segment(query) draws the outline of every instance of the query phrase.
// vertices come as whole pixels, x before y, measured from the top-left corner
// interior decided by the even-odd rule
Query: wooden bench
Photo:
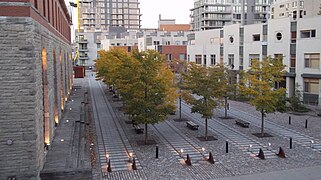
[[[198,130],[199,125],[198,125],[191,121],[187,121],[186,123],[187,127],[193,130]]]
[[[135,124],[133,125],[135,130],[137,134],[143,134],[144,133],[144,129],[139,126],[138,124]]]
[[[236,121],[235,119],[235,122],[236,124],[245,128],[249,128],[250,123],[242,120],[237,119]]]

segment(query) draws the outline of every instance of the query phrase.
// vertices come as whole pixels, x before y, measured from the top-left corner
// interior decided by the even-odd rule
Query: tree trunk
[[[181,120],[181,109],[182,103],[181,105],[182,101],[182,98],[180,94],[179,99],[179,120]]]
[[[207,142],[208,138],[208,120],[209,119],[205,118],[205,139]]]
[[[148,132],[147,129],[148,124],[146,122],[145,125],[145,144],[147,144],[148,133],[146,132]]]
[[[227,118],[227,97],[225,97],[225,118]]]
[[[261,111],[262,118],[261,121],[262,119],[261,126],[261,136],[264,137],[264,113],[265,112]]]

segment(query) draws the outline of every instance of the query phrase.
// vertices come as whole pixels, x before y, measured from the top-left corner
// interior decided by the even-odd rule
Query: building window
[[[282,33],[278,32],[277,34],[276,32],[276,38],[277,40],[281,40],[282,38]]]
[[[228,54],[228,65],[232,68],[230,69],[234,69],[234,54]]]
[[[309,68],[318,69],[320,68],[320,54],[318,53],[305,53],[304,56],[305,68]]]
[[[172,59],[172,54],[166,54],[167,60],[171,61]]]
[[[201,64],[202,59],[202,55],[195,55],[195,63],[197,64]]]
[[[38,9],[38,0],[35,0],[34,3],[35,8]]]
[[[153,45],[160,45],[160,43],[161,42],[157,41],[152,42],[155,44]]]
[[[190,61],[190,55],[186,56],[189,58],[187,59],[189,63]]]
[[[299,32],[301,33],[301,38],[309,38],[316,37],[316,30],[303,30]]]
[[[232,37],[231,35],[229,39],[231,44],[232,42],[233,44],[234,40],[233,35]]]
[[[258,54],[249,54],[249,66],[252,66],[252,61],[255,60],[260,60],[260,55]]]
[[[254,34],[253,37],[253,41],[260,41],[260,34]]]
[[[212,54],[210,55],[211,65],[215,65],[216,63],[216,55],[214,54]]]
[[[277,59],[282,59],[283,58],[283,54],[274,54],[274,58]]]
[[[203,55],[203,64],[206,65],[207,63],[207,59],[206,55]]]
[[[319,79],[313,79],[305,78],[304,81],[304,91],[305,93],[314,94],[318,95],[319,93]]]
[[[46,15],[46,1],[43,1],[43,13],[44,17],[48,17]]]
[[[185,54],[180,54],[179,56],[179,60],[185,60]]]

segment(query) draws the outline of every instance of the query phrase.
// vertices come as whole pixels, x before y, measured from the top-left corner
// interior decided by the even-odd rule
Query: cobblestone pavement
[[[155,158],[156,145],[138,145],[138,141],[144,140],[144,134],[137,134],[129,122],[129,117],[119,110],[122,105],[120,101],[113,101],[112,95],[106,90],[107,86],[101,85],[105,91],[105,95],[101,94],[101,98],[105,97],[113,111],[116,117],[118,125],[115,128],[120,128],[123,133],[120,137],[128,143],[140,163],[141,169],[135,171],[130,169],[123,171],[116,171],[105,173],[104,179],[211,179],[253,174],[269,172],[321,165],[321,158],[320,154],[299,144],[294,144],[293,149],[289,149],[289,141],[278,134],[271,133],[275,136],[267,138],[258,138],[251,134],[261,132],[257,126],[250,125],[250,128],[243,128],[235,124],[235,119],[220,119],[224,114],[220,111],[215,111],[215,120],[209,120],[209,135],[213,136],[218,139],[214,141],[200,141],[197,137],[204,136],[204,122],[191,115],[187,111],[182,117],[196,122],[200,125],[199,130],[193,131],[186,127],[185,122],[172,121],[179,115],[170,115],[167,121],[154,126],[149,125],[148,132],[148,139],[156,141],[159,148],[159,159]],[[209,151],[214,155],[215,164],[210,164],[204,161],[201,161],[190,166],[185,165],[184,161],[178,155],[178,150],[185,145],[190,146],[193,144],[198,151],[204,146],[206,157]],[[298,117],[292,116],[292,126],[286,126],[287,119],[287,115],[282,114],[280,122],[281,125],[293,129],[298,132],[315,138],[319,138],[315,127],[308,132],[304,127],[294,127],[300,125],[300,121]],[[266,151],[269,143],[271,143],[271,155],[272,159],[262,160],[251,157],[258,153],[257,147],[253,148],[250,154],[247,149],[241,150],[241,147],[248,147],[249,143],[253,144],[258,144],[258,147],[263,147]],[[246,112],[257,116],[255,109],[247,104],[236,102],[231,102],[231,106]],[[272,154],[277,152],[279,147],[283,148],[288,158],[282,159]],[[225,154],[225,142],[230,137],[235,138],[234,141],[243,141],[239,143],[229,143],[229,152]],[[106,130],[103,134],[111,133],[110,127],[105,126]],[[311,124],[318,124],[317,120],[310,118]],[[228,129],[229,131],[222,132],[221,127]],[[271,122],[277,123],[280,121],[271,119]],[[174,141],[176,136],[178,140],[178,143]],[[271,118],[270,114],[267,118]]]
[[[314,150],[318,152],[320,152],[321,148],[321,143],[320,139],[315,138],[304,134],[292,129],[279,125],[276,123],[269,121],[269,119],[265,119],[265,129],[266,129],[275,134],[277,134],[282,137],[287,139],[292,138],[294,143],[297,143],[308,148],[312,148]],[[261,125],[261,119],[258,117],[249,113],[235,109],[236,108],[231,108],[229,111],[230,115],[237,117],[251,123],[252,124],[258,127],[262,126]]]
[[[259,152],[259,149],[262,149],[265,155],[266,160],[267,159],[276,158],[278,157],[276,155],[275,157],[276,151],[271,150],[268,146],[261,143],[234,129],[227,126],[223,123],[215,119],[209,119],[208,125],[208,129],[219,134],[225,138],[228,143],[232,143],[233,145],[237,147],[243,152],[247,154],[252,157],[257,158],[255,153]],[[205,127],[203,118],[201,118],[201,115],[197,114],[192,114],[190,113],[191,109],[190,108],[187,104],[183,103],[183,108],[182,106],[183,113],[199,123],[202,123]]]

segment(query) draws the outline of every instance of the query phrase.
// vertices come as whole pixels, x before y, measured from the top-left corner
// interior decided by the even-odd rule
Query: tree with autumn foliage
[[[222,105],[227,86],[226,72],[226,68],[221,65],[212,67],[208,67],[208,68],[194,64],[191,64],[190,68],[187,73],[183,75],[184,80],[183,85],[184,89],[183,94],[183,98],[188,104],[192,105],[191,112],[194,113],[200,113],[205,120],[205,140],[208,140],[208,119],[211,119],[213,116],[213,109],[220,107]]]
[[[121,50],[114,49],[107,52],[103,51],[99,52],[101,57],[96,61],[96,65],[99,77],[103,78],[105,83],[110,83],[116,86],[118,91],[122,97],[125,112],[131,115],[135,123],[145,125],[145,143],[147,143],[148,133],[148,124],[154,124],[165,120],[167,115],[171,112],[175,111],[175,102],[177,97],[176,88],[173,80],[174,76],[171,70],[167,66],[163,56],[155,51],[150,50],[145,52],[139,52],[135,51],[132,53],[128,53]]]
[[[136,123],[145,124],[145,143],[147,143],[148,134],[147,133],[148,124],[153,124],[158,123],[165,120],[168,114],[174,111],[176,107],[175,102],[177,97],[176,88],[173,80],[174,76],[172,72],[168,67],[162,55],[155,51],[150,50],[145,52],[135,52],[132,54],[133,58],[139,62],[140,69],[138,78],[136,82],[133,94],[135,94],[131,100],[130,99],[131,108],[129,109],[130,113],[134,115],[133,118]]]
[[[239,87],[242,94],[248,96],[250,99],[250,104],[256,107],[256,110],[261,113],[261,137],[265,137],[264,128],[264,118],[268,113],[272,113],[277,111],[281,111],[285,110],[285,103],[281,100],[285,98],[286,88],[281,88],[275,89],[275,83],[281,82],[285,73],[285,66],[283,63],[282,58],[270,58],[270,57],[260,62],[261,61],[256,60],[252,60],[252,64],[248,71],[243,73]]]

